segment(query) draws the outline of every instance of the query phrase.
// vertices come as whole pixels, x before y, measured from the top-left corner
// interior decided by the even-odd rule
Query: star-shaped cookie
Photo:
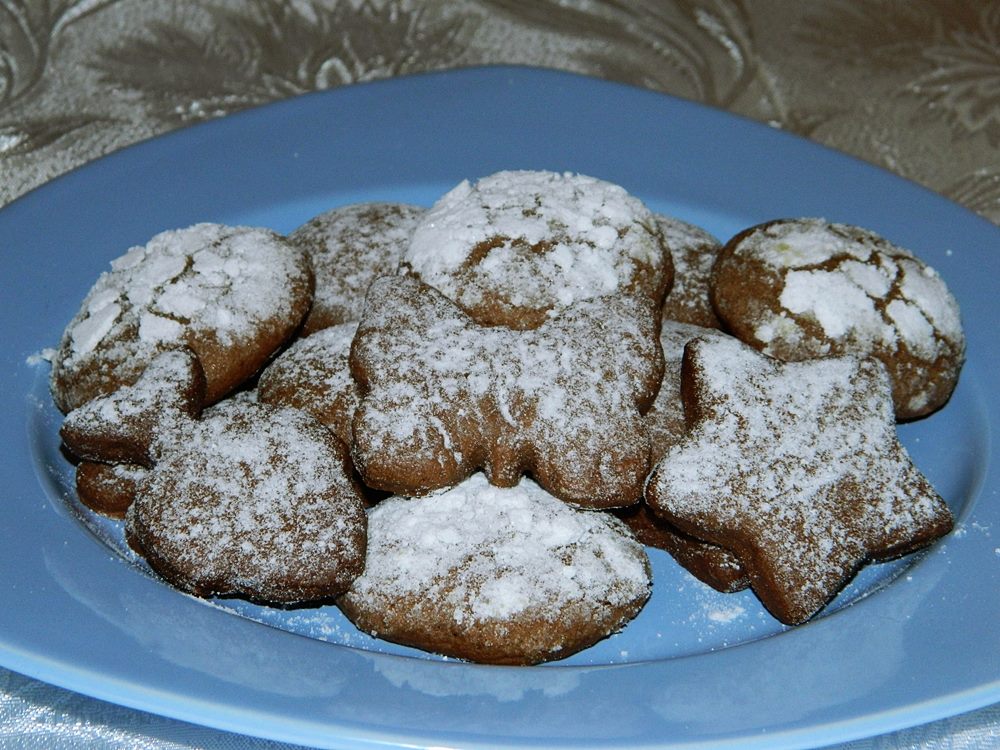
[[[690,427],[686,436],[666,453],[649,478],[646,489],[647,503],[684,531],[732,550],[740,559],[760,600],[782,623],[801,623],[819,612],[865,562],[892,558],[926,545],[952,529],[950,509],[914,465],[896,435],[890,382],[884,366],[876,360],[841,357],[794,363],[778,362],[733,339],[695,339],[686,346],[681,387]]]

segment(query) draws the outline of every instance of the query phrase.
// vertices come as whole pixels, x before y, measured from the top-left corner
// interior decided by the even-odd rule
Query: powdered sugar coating
[[[896,437],[888,377],[881,362],[844,357],[793,363],[775,361],[732,339],[697,339],[688,344],[683,377],[691,380],[685,391],[691,424],[687,437],[668,450],[648,480],[647,501],[688,533],[732,549],[747,569],[756,592],[776,617],[790,623],[803,621],[820,609],[865,561],[896,555],[927,543],[951,529],[951,517],[946,505],[915,467]]]
[[[258,381],[257,396],[261,403],[299,408],[310,413],[330,429],[348,445],[351,441],[351,423],[360,399],[360,393],[350,373],[349,360],[351,344],[357,329],[357,323],[346,323],[326,328],[296,341],[267,367]]]
[[[67,414],[60,431],[64,445],[78,458],[106,463],[126,463],[150,467],[164,451],[170,450],[201,412],[205,389],[205,378],[199,362],[191,350],[179,349],[164,352],[156,356],[134,384],[125,386],[110,394],[93,399]]]
[[[422,499],[390,498],[369,510],[369,541],[365,570],[339,602],[356,623],[379,636],[463,658],[506,663],[527,663],[566,656],[619,629],[644,603],[650,592],[650,569],[644,550],[621,523],[607,514],[574,510],[525,478],[512,488],[493,487],[482,474],[475,474],[452,489]]]
[[[482,467],[496,485],[516,485],[522,473],[529,470],[543,487],[567,501],[590,507],[624,506],[638,499],[649,464],[648,440],[640,413],[648,408],[659,386],[663,368],[654,313],[631,297],[581,301],[563,310],[534,331],[479,326],[441,294],[411,276],[382,277],[374,283],[351,352],[351,368],[364,396],[353,421],[353,454],[357,468],[368,485],[402,494],[420,494],[456,483]]]
[[[144,467],[132,464],[109,464],[86,461],[81,461],[77,466],[75,474],[75,486],[78,498],[83,505],[103,515],[114,518],[123,518],[135,495],[137,487],[144,479],[148,470]]]
[[[209,400],[213,402],[254,372],[301,321],[311,301],[312,279],[306,255],[269,230],[204,223],[155,235],[145,246],[134,247],[111,263],[111,269],[100,276],[64,333],[53,362],[52,391],[58,405],[65,412],[94,397],[135,381],[149,362],[161,351],[188,346],[200,357],[207,376]]]
[[[712,293],[714,305],[729,328],[742,340],[769,354],[790,361],[833,355],[875,356],[886,364],[892,377],[897,417],[904,418],[923,416],[944,404],[953,389],[964,359],[965,342],[956,301],[939,275],[909,252],[864,229],[812,219],[774,221],[745,231],[727,243],[714,270]]]
[[[664,359],[663,379],[652,406],[644,417],[649,431],[652,462],[657,463],[669,447],[681,439],[687,429],[681,390],[681,367],[686,344],[696,338],[729,338],[728,334],[723,333],[715,329],[671,320],[664,320],[660,331],[660,341]]]
[[[662,311],[663,318],[710,328],[720,328],[720,323],[711,304],[709,288],[712,268],[721,248],[719,241],[712,235],[700,227],[669,216],[655,214],[657,224],[663,236],[664,243],[670,252],[674,269],[674,282],[665,300]]]
[[[403,260],[405,266],[456,303],[481,324],[528,328],[540,325],[548,312],[583,300],[626,292],[639,292],[659,306],[672,278],[672,265],[651,212],[620,186],[587,176],[540,171],[504,171],[483,178],[473,184],[465,180],[436,202],[417,226]]]
[[[407,204],[374,202],[336,207],[313,218],[290,234],[289,241],[305,250],[310,257],[315,276],[315,289],[313,305],[303,325],[302,335],[308,335],[329,326],[359,320],[368,286],[375,277],[395,271],[417,223],[425,212],[424,208]]]
[[[685,534],[664,519],[657,516],[643,501],[616,513],[644,544],[666,550],[682,565],[701,580],[721,591],[730,592],[745,588],[749,585],[738,559],[729,551]],[[728,335],[715,329],[664,319],[660,339],[664,360],[664,372],[661,386],[651,407],[644,418],[650,437],[651,461],[655,465],[669,448],[681,440],[687,429],[681,390],[681,366],[686,344],[696,338],[728,338]]]
[[[344,447],[322,426],[300,410],[275,408],[242,400],[225,402],[206,412],[202,421],[192,422],[182,438],[166,451],[142,483],[126,516],[126,533],[153,567],[174,585],[198,595],[238,595],[269,602],[294,602],[334,596],[344,591],[363,566],[366,520],[360,496],[350,477]]]

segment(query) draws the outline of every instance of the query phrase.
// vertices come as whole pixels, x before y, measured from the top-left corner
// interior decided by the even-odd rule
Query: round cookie
[[[257,385],[257,397],[261,403],[298,408],[310,413],[349,446],[352,440],[351,423],[360,400],[358,387],[351,375],[349,363],[351,344],[357,329],[357,323],[346,323],[328,327],[293,343],[263,371]]]
[[[575,510],[524,478],[515,488],[495,488],[479,473],[448,491],[422,499],[391,497],[369,511],[369,542],[365,570],[337,604],[360,629],[386,639],[452,657],[495,664],[529,664],[566,657],[621,629],[642,607],[650,593],[650,567],[643,548],[617,519],[609,514]]]
[[[308,335],[329,326],[359,320],[368,286],[376,276],[395,272],[416,225],[426,209],[411,204],[375,202],[348,205],[332,209],[313,218],[287,236],[289,241],[305,250],[311,260],[315,278],[315,289],[313,305],[302,327],[301,334]]]
[[[618,186],[589,176],[540,171],[505,171],[483,178],[474,184],[464,181],[436,202],[416,227],[401,264],[457,304],[479,324],[525,329],[538,327],[552,311],[581,300],[624,293],[645,296],[657,310],[672,281],[673,271],[669,251],[665,248],[653,215],[640,201]]]
[[[65,412],[135,381],[158,353],[188,346],[199,358],[207,380],[207,404],[218,400],[253,375],[298,327],[311,305],[313,282],[307,255],[270,230],[199,223],[189,228],[163,232],[111,262],[111,269],[100,276],[64,332],[52,363],[51,389],[56,405]]]
[[[946,403],[956,383],[964,358],[965,342],[956,301],[938,274],[908,251],[867,230],[817,219],[795,219],[768,222],[742,231],[725,245],[713,270],[712,301],[725,326],[739,338],[759,350],[786,361],[841,355],[874,356],[886,365],[892,381],[896,418],[909,419],[927,415]]]
[[[126,515],[126,538],[160,575],[179,589],[201,596],[235,595],[265,602],[286,604],[328,598],[344,592],[364,565],[366,517],[361,499],[352,479],[345,446],[305,412],[239,400],[223,402],[190,424],[171,450],[165,450],[138,488]]]
[[[710,295],[710,282],[712,269],[721,247],[719,241],[712,235],[698,226],[661,214],[655,214],[657,224],[671,253],[674,270],[674,282],[664,302],[662,313],[663,320],[671,320],[711,328],[720,328],[721,324],[712,305]]]

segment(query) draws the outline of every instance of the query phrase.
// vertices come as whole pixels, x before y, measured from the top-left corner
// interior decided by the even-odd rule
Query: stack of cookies
[[[528,664],[565,657],[623,628],[646,605],[653,583],[644,544],[663,548],[701,580],[723,592],[751,588],[776,619],[795,625],[818,613],[863,564],[920,549],[951,529],[952,515],[896,439],[896,421],[925,417],[948,401],[965,355],[957,304],[938,275],[912,254],[865,230],[814,219],[781,220],[746,229],[724,245],[698,227],[654,213],[618,185],[575,174],[514,170],[459,184],[429,208],[381,203],[337,207],[285,237],[266,230],[205,224],[163,233],[116,260],[92,287],[53,358],[52,393],[65,418],[61,438],[76,462],[79,499],[98,512],[124,518],[127,541],[169,583],[199,596],[237,596],[275,605],[333,601],[366,633],[445,655],[487,663]]]

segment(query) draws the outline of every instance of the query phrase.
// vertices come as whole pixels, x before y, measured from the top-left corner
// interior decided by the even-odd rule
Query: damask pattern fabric
[[[1000,224],[1000,2],[996,0],[824,0],[820,2],[729,0],[0,0],[0,206],[65,172],[112,151],[174,129],[280,99],[337,86],[433,70],[492,64],[519,64],[564,69],[681,96],[764,122],[867,160],[943,194]],[[0,747],[287,748],[135,712],[63,691],[0,669]],[[1000,706],[884,737],[852,743],[840,750],[991,748],[1000,744]]]
[[[112,150],[171,129],[277,99],[335,86],[443,68],[504,63],[560,68],[646,87],[710,104],[792,131],[875,163],[944,194],[992,220],[1000,222],[1000,2],[976,0],[826,0],[822,2],[723,0],[413,0],[179,0],[2,0],[0,10],[0,202],[6,202],[62,172]]]

